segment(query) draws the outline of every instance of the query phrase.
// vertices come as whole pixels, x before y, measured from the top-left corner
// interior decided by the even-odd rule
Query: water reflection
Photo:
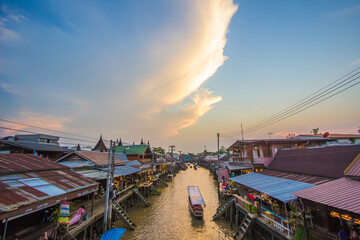
[[[197,170],[190,168],[188,170],[180,172],[169,185],[168,187],[162,189],[162,194],[159,196],[152,196],[147,199],[152,206],[147,208],[139,206],[130,210],[128,215],[133,219],[137,226],[136,230],[126,232],[123,238],[126,239],[231,239],[233,233],[230,229],[230,226],[222,220],[212,221],[212,217],[215,213],[218,205],[218,198],[216,186],[213,179],[208,170],[201,168]],[[204,219],[195,218],[191,213],[188,207],[188,199],[187,186],[195,185],[199,186],[201,192],[206,204],[204,211]],[[118,222],[115,227],[125,227],[122,223]]]

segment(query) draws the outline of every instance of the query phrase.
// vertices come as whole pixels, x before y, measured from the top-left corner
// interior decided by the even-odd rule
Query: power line
[[[308,96],[304,98],[292,105],[275,114],[268,117],[263,120],[252,125],[250,125],[250,128],[261,123],[270,119],[282,113],[287,111],[287,110],[300,104],[305,100],[313,96],[319,92],[323,90],[351,74],[360,69],[360,67],[357,67],[357,68],[341,77],[332,82],[316,91]],[[347,80],[346,78],[345,80],[339,83],[332,87],[332,88],[335,87],[343,82]],[[354,76],[358,74],[360,72],[357,72],[357,73],[352,76]],[[331,89],[330,87],[329,91]]]
[[[360,81],[356,83],[331,95],[307,107],[295,112],[290,115],[284,117],[276,121],[260,127],[256,129],[254,129],[246,133],[250,133],[258,130],[268,126],[276,123],[280,121],[290,117],[305,110],[318,104],[346,90],[357,85],[358,84],[360,84]]]
[[[23,132],[37,134],[43,134],[41,133],[25,130],[11,128],[0,126],[0,129],[12,130],[13,131]],[[62,138],[72,140],[86,142],[94,143],[96,144],[97,142],[87,140],[72,138],[61,136],[60,137]]]
[[[305,98],[285,109],[253,125],[252,125],[244,130],[246,131],[250,129],[255,128],[256,128],[260,125],[265,124],[285,115],[305,105],[309,104],[314,101],[322,97],[327,95],[336,90],[356,80],[358,78],[352,79],[351,78],[359,74],[360,72],[358,72],[340,82],[330,88],[325,89],[334,83],[334,82],[324,87]],[[335,82],[340,80],[350,74],[347,74],[341,78],[335,81]],[[325,91],[320,92],[320,90],[327,89]],[[337,87],[341,84],[343,84],[339,87]],[[314,95],[317,93],[319,92],[321,93]]]
[[[79,137],[83,137],[91,139],[97,140],[97,138],[90,137],[82,135],[75,134],[61,131],[50,129],[42,127],[31,125],[14,121],[3,119],[0,118],[0,121],[11,123],[17,124],[20,125],[29,127],[36,128],[53,132],[61,133],[63,134],[75,136]],[[104,138],[104,141],[108,141],[110,140],[105,140]]]
[[[245,129],[245,132],[248,132],[252,130],[272,122],[276,120],[292,113],[299,109],[308,105],[309,105],[317,100],[322,98],[343,87],[360,78],[360,76],[359,76],[335,88],[330,91],[324,92],[316,96],[315,96],[308,100],[302,103],[297,106],[292,108],[285,112],[284,113],[272,118],[273,119],[264,122],[256,126]]]

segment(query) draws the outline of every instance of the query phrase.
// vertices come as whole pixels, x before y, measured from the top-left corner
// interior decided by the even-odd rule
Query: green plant
[[[305,233],[303,228],[296,228],[295,233],[295,240],[305,240]]]
[[[258,209],[254,206],[251,206],[251,213],[257,213]]]

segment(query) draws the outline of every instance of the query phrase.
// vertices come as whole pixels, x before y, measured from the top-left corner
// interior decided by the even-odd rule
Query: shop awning
[[[100,240],[118,240],[122,237],[126,230],[127,229],[121,228],[116,228],[109,230],[105,232],[102,236]]]
[[[264,175],[257,173],[251,173],[242,175],[228,179],[237,183],[248,187],[255,190],[266,194],[283,202],[290,202],[296,200],[296,196],[291,193],[316,186],[315,185],[287,179],[273,177]]]
[[[355,213],[360,214],[360,181],[346,178],[341,178],[315,187],[296,192],[293,194],[299,197],[305,199],[328,206],[339,209],[344,210]]]

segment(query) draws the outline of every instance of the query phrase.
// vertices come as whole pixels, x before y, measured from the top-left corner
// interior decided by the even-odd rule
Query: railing
[[[283,220],[281,220],[281,223],[278,222],[274,220],[263,214],[260,215],[266,219],[266,222],[270,223],[270,225],[274,227],[277,230],[281,232],[287,232],[288,237],[290,237],[290,235],[292,232],[290,229],[284,226],[283,225]]]
[[[231,155],[230,157],[233,159],[234,163],[253,164],[254,162],[254,158],[252,157],[243,157],[239,155]]]

